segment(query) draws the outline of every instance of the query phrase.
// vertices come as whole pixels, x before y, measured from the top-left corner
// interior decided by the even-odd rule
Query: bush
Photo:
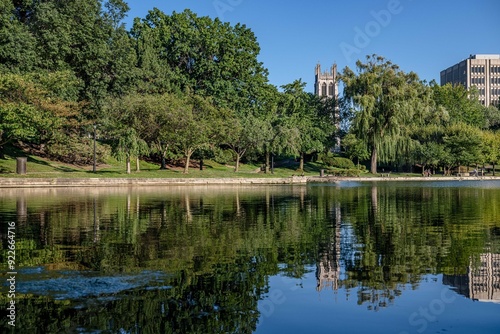
[[[360,174],[360,170],[356,168],[352,168],[354,169],[331,169],[327,170],[327,174],[334,175],[332,176],[351,177],[358,177]]]
[[[327,152],[329,153],[322,153],[318,155],[318,161],[321,161],[325,166],[337,168],[351,169],[355,169],[356,168],[354,164],[350,159],[341,157],[334,156],[331,152]]]
[[[214,151],[214,161],[222,165],[223,165],[234,162],[234,156],[232,151],[230,150],[225,150],[218,148],[217,147]]]
[[[332,167],[348,169],[356,169],[355,165],[354,164],[350,159],[341,157],[334,157],[331,165]]]

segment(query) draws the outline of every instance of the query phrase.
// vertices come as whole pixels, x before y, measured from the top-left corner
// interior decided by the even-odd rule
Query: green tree
[[[493,176],[495,176],[495,166],[500,159],[500,132],[483,131],[481,134],[481,153],[483,165],[485,163],[491,163],[493,168]]]
[[[454,85],[448,84],[441,86],[432,81],[431,85],[433,92],[434,99],[437,105],[445,108],[448,113],[450,123],[458,123],[460,122],[478,127],[483,127],[485,124],[485,109],[478,98],[478,92],[475,87],[468,91],[463,85]]]
[[[54,87],[55,91],[51,92],[45,90],[39,82],[51,82],[55,78],[62,78],[66,77],[64,73],[55,73],[47,75],[41,74],[38,78],[38,83],[34,81],[32,76],[13,74],[7,74],[0,77],[0,146],[12,141],[24,141],[39,145],[39,150],[44,154],[50,153],[48,145],[56,146],[78,131],[80,125],[76,115],[80,109],[76,103],[58,98],[60,92]],[[64,158],[56,153],[55,158]],[[68,87],[73,83],[68,80]],[[73,90],[69,87],[68,91]]]
[[[155,123],[151,121],[158,105],[155,98],[150,96],[126,95],[128,96],[108,100],[105,106],[105,112],[108,116],[104,125],[106,127],[113,139],[113,151],[116,157],[120,160],[125,160],[127,173],[131,172],[130,164],[132,156],[136,158],[136,170],[139,169],[139,157],[149,153],[149,147],[147,141],[152,136],[151,133],[155,130],[150,127],[156,127]]]
[[[356,159],[358,168],[360,164],[360,160],[369,159],[370,155],[366,148],[366,145],[352,133],[348,133],[342,140],[342,146],[346,154],[351,160]]]
[[[263,140],[262,135],[267,132],[266,127],[270,125],[249,113],[248,115],[240,117],[234,115],[225,122],[223,130],[224,135],[221,141],[223,145],[229,147],[235,156],[235,172],[239,172],[240,161],[248,150],[257,148],[259,144]]]
[[[413,86],[419,83],[417,75],[413,73],[405,73],[396,65],[377,55],[367,56],[367,62],[356,61],[358,75],[346,66],[340,78],[345,84],[344,99],[348,102],[347,106],[353,114],[351,129],[356,136],[364,141],[371,153],[371,162],[370,173],[376,173],[379,156],[385,160],[395,156],[397,150],[405,149],[400,146],[408,146],[408,126],[414,117],[413,113],[417,111],[413,108],[416,92]]]
[[[36,65],[35,39],[27,27],[15,13],[17,12],[12,0],[0,0],[0,73],[5,71],[14,72],[24,72],[31,71]]]
[[[484,108],[485,116],[484,114],[485,119],[485,123],[484,128],[487,129],[496,130],[500,130],[500,109],[492,105],[488,106],[490,107]]]
[[[300,155],[299,170],[303,171],[304,165],[305,155],[316,152],[320,152],[328,148],[328,140],[335,132],[335,113],[328,113],[324,112],[328,103],[332,101],[321,101],[318,97],[313,94],[309,94],[304,91],[305,83],[300,80],[297,80],[292,83],[282,86],[283,90],[281,106],[284,110],[283,114],[289,119],[288,126],[288,132],[291,136],[289,142],[289,152]]]
[[[138,49],[144,51],[139,57],[140,67],[153,74],[153,80],[159,77],[159,84],[165,87],[165,68],[169,69],[170,82],[182,91],[188,91],[194,95],[210,96],[217,106],[228,107],[234,110],[251,110],[255,101],[255,96],[260,88],[267,80],[267,71],[257,59],[260,49],[253,32],[244,25],[239,24],[232,26],[228,23],[223,23],[217,18],[199,17],[190,10],[186,10],[181,13],[173,13],[169,16],[155,8],[149,12],[144,20],[135,20],[132,35],[137,41]]]
[[[183,108],[173,110],[171,126],[173,130],[172,134],[175,136],[175,142],[172,148],[184,156],[185,162],[184,173],[188,174],[191,156],[197,149],[217,144],[217,139],[219,135],[218,131],[224,123],[227,115],[224,114],[224,110],[214,107],[210,100],[194,95],[185,97],[185,104]]]
[[[446,151],[449,153],[451,160],[448,160],[448,167],[468,166],[480,160],[481,136],[481,131],[476,127],[462,123],[455,123],[446,128],[443,139]]]

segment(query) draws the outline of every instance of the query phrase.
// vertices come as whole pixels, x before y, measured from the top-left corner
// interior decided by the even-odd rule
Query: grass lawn
[[[280,167],[274,168],[274,173],[266,174],[260,171],[260,165],[241,164],[239,173],[235,173],[233,166],[222,165],[213,161],[205,160],[203,171],[198,168],[191,167],[188,174],[183,174],[183,168],[169,168],[165,170],[161,170],[159,164],[155,164],[144,161],[140,161],[140,172],[135,171],[135,160],[131,162],[132,171],[131,175],[126,173],[126,166],[125,162],[119,162],[112,158],[107,161],[105,165],[98,165],[96,173],[92,172],[92,166],[79,166],[53,161],[33,155],[28,155],[21,151],[11,147],[7,147],[4,152],[4,158],[0,158],[0,177],[22,177],[45,178],[90,178],[94,177],[105,178],[215,178],[273,178],[290,177],[294,175],[302,175],[302,172],[297,171],[298,166],[298,162],[289,162],[285,165],[276,164]],[[324,167],[319,164],[310,162],[305,165],[304,175],[311,176],[319,175],[320,171]],[[16,174],[16,168],[17,162],[16,157],[27,157],[27,173],[23,175]]]
[[[9,146],[4,149],[4,158],[0,158],[0,177],[59,178],[186,178],[283,178],[300,175],[311,176],[319,176],[321,168],[327,170],[322,164],[311,162],[306,163],[304,172],[298,171],[298,162],[292,160],[278,161],[273,173],[264,173],[260,171],[260,165],[241,164],[239,173],[234,173],[234,166],[224,165],[205,159],[203,171],[191,166],[188,174],[183,174],[183,168],[179,167],[161,170],[160,165],[144,161],[140,161],[140,172],[135,171],[135,160],[131,162],[132,174],[126,174],[126,164],[111,158],[104,164],[98,165],[96,173],[92,172],[92,165],[80,166],[53,161],[40,157],[26,154],[18,149]],[[17,157],[27,157],[27,174],[22,175],[16,174]],[[418,173],[396,173],[392,172],[389,178],[406,177],[423,177]],[[381,175],[361,172],[360,177],[378,177]],[[440,178],[442,174],[432,175],[432,178]]]

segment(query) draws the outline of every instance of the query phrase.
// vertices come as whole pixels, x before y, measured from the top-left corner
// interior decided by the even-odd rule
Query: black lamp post
[[[272,153],[271,156],[271,174],[274,174],[274,153]]]
[[[96,130],[97,126],[95,123],[93,126],[93,171],[95,174],[96,170]]]
[[[167,169],[166,168],[166,161],[164,151],[164,143],[162,140],[160,143],[161,161],[161,165],[160,169],[163,170]]]

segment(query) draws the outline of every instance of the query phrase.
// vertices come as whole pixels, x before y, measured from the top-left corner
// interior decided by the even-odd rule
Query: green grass
[[[125,162],[120,162],[112,158],[108,158],[105,165],[98,165],[96,173],[92,172],[92,165],[80,166],[72,165],[46,159],[32,155],[28,155],[18,149],[10,147],[6,147],[4,151],[4,158],[0,158],[0,177],[21,177],[44,178],[90,178],[94,177],[105,178],[215,178],[266,178],[289,177],[296,175],[302,175],[302,171],[297,171],[298,166],[297,162],[288,160],[280,164],[277,162],[278,167],[274,168],[274,173],[270,173],[266,174],[260,171],[260,165],[244,164],[240,164],[240,171],[235,174],[233,166],[222,165],[212,161],[204,160],[204,168],[202,171],[197,168],[190,168],[188,174],[184,174],[181,168],[161,170],[159,164],[155,164],[144,161],[140,161],[140,172],[135,172],[135,160],[131,162],[132,173],[127,175]],[[16,174],[17,157],[27,157],[27,174],[22,175]],[[325,168],[315,163],[306,163],[303,175],[319,175],[320,168]]]
[[[98,165],[96,173],[92,172],[92,165],[76,166],[46,159],[32,155],[28,155],[18,149],[8,146],[3,150],[4,158],[0,158],[0,177],[59,178],[177,178],[283,178],[300,175],[311,176],[320,176],[320,169],[329,170],[320,164],[313,162],[305,163],[304,172],[298,171],[299,163],[291,159],[277,161],[273,173],[266,174],[260,171],[260,165],[246,164],[240,164],[240,172],[234,173],[234,166],[222,165],[213,161],[205,160],[203,170],[191,167],[188,174],[184,174],[182,168],[160,170],[160,165],[144,161],[140,161],[140,172],[135,172],[135,160],[131,163],[132,173],[126,174],[126,164],[110,157],[104,165]],[[16,174],[16,157],[27,157],[27,174],[22,175]],[[405,177],[423,177],[418,173],[405,173],[391,173],[390,178]],[[381,174],[373,174],[361,171],[359,177],[379,177]],[[432,178],[438,178],[443,175],[433,175]]]

